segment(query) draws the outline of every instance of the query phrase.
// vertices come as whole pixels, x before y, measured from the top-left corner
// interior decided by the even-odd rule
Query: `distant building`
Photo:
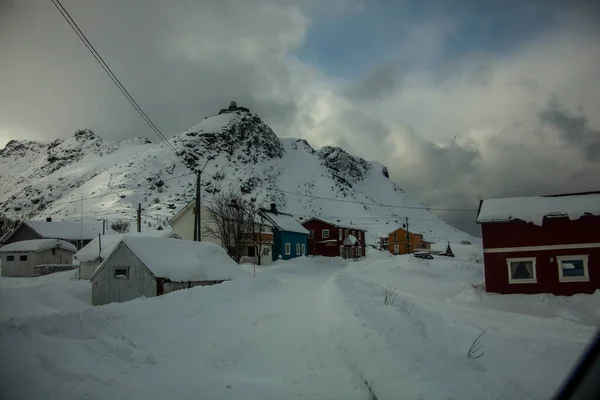
[[[181,239],[173,230],[167,229],[121,234],[113,234],[97,236],[90,242],[75,254],[74,259],[79,262],[79,279],[89,280],[100,263],[109,255],[124,236],[135,236],[158,237]]]
[[[80,222],[62,221],[54,221],[50,218],[47,218],[46,221],[26,221],[22,222],[12,231],[7,234],[0,240],[0,244],[4,245],[7,244],[25,240],[40,239],[60,239],[72,243],[78,250],[91,241],[97,234],[93,231],[82,226]]]
[[[387,239],[384,243],[387,245],[387,249],[390,253],[395,255],[412,253],[416,251],[430,249],[430,243],[424,240],[422,234],[420,234],[408,231],[404,228],[400,227],[389,234]]]
[[[0,248],[0,255],[2,262],[2,276],[11,277],[29,277],[37,275],[36,267],[43,265],[67,265],[72,264],[73,255],[77,250],[73,244],[62,240],[52,239],[34,239],[32,240],[24,240],[7,244]]]
[[[331,257],[356,258],[366,255],[365,236],[366,230],[357,227],[336,222],[327,221],[319,218],[314,217],[302,223],[305,228],[309,230],[308,247],[308,254]]]
[[[293,258],[307,255],[308,236],[309,232],[299,222],[295,220],[291,214],[284,213],[277,210],[276,204],[270,204],[270,209],[261,209],[261,213],[273,227],[273,243],[272,260],[280,259],[287,260]]]
[[[217,284],[247,275],[227,254],[225,250],[213,243],[188,241],[175,239],[137,236],[125,236],[117,244],[109,255],[98,267],[90,279],[92,283],[92,305],[99,305],[128,301],[141,297],[152,297],[187,288]]]
[[[600,192],[536,197],[489,199],[480,202],[477,221],[481,225],[484,253],[485,281],[486,291],[497,293],[552,293],[558,295],[571,295],[577,293],[592,293],[600,288]]]

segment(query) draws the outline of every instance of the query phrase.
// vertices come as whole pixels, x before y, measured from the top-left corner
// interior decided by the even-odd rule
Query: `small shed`
[[[124,236],[117,244],[113,250],[99,266],[91,277],[92,287],[92,305],[98,305],[127,301],[142,297],[154,297],[180,289],[217,284],[248,275],[227,254],[225,250],[213,243],[140,236]]]
[[[363,256],[362,248],[363,248],[360,242],[356,237],[352,235],[347,235],[343,242],[343,248],[341,256],[345,259],[355,259]]]
[[[72,264],[74,254],[77,250],[73,244],[62,240],[54,239],[35,239],[15,242],[6,245],[0,248],[0,256],[2,260],[2,276],[11,277],[30,277],[36,274],[35,267],[39,265],[51,264],[68,265]]]
[[[76,261],[79,261],[79,279],[89,280],[99,264],[111,254],[114,249],[124,236],[164,237],[168,238],[181,239],[172,229],[164,229],[162,230],[156,230],[123,234],[111,234],[98,236],[77,252],[74,257]]]

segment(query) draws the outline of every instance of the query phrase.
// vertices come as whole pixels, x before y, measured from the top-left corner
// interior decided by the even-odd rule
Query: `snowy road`
[[[14,395],[37,398],[51,394],[50,398],[147,399],[230,399],[268,399],[297,398],[320,399],[369,399],[369,392],[335,353],[321,327],[324,318],[316,301],[320,288],[339,271],[339,267],[312,265],[312,271],[299,273],[284,268],[263,272],[254,280],[179,292],[159,299],[150,299],[89,309],[72,322],[74,316],[64,315],[53,316],[55,327],[61,325],[71,340],[61,336],[59,348],[49,355],[47,346],[43,346],[44,355],[31,354],[32,359],[46,359],[45,372],[49,373],[47,385],[53,393],[38,391],[22,378],[18,391],[3,389],[0,393],[10,399]],[[50,341],[61,334],[40,323],[40,334]],[[80,358],[89,360],[86,372],[69,363]],[[17,328],[2,331],[2,340],[22,330]],[[105,349],[96,349],[98,343],[106,343]],[[9,349],[2,348],[2,356]],[[72,331],[81,328],[81,334]]]

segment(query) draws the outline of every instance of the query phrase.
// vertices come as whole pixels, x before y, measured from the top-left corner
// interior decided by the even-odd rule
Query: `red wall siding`
[[[314,237],[308,239],[308,255],[316,255],[333,257],[340,256],[340,247],[343,243],[343,239],[339,240],[339,228],[319,220],[313,220],[302,223],[302,224],[306,229],[314,231]],[[365,255],[365,232],[361,230],[361,237],[359,240],[363,249],[361,254]],[[322,238],[322,229],[329,229],[329,238]],[[326,240],[334,240],[335,238],[336,242],[317,243]],[[356,238],[359,233],[355,232]],[[342,233],[342,237],[345,238],[344,233]]]
[[[486,291],[490,292],[507,294],[512,293],[552,293],[558,295],[570,295],[578,293],[591,293],[600,288],[600,248],[586,248],[584,249],[520,251],[500,253],[484,253]],[[511,247],[555,245],[590,243],[600,243],[600,217],[585,217],[572,221],[567,218],[555,218],[545,219],[542,227],[532,224],[519,221],[500,223],[490,223],[482,225],[482,236],[484,249]],[[556,257],[568,255],[587,255],[588,255],[589,282],[559,282],[559,275]],[[535,257],[537,283],[530,283],[508,284],[508,273],[507,258],[521,258],[524,257]]]

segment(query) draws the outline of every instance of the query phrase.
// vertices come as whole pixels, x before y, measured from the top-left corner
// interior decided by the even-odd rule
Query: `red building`
[[[570,295],[578,293],[591,293],[600,288],[600,192],[583,193],[537,197],[490,199],[481,201],[477,218],[477,223],[481,224],[484,254],[485,280],[486,291],[505,294],[516,293],[552,293],[558,295]]]
[[[335,222],[326,221],[318,218],[311,218],[301,224],[309,231],[308,246],[308,255],[317,255],[330,257],[357,258],[366,255],[365,238],[365,234],[366,230],[356,227]]]

